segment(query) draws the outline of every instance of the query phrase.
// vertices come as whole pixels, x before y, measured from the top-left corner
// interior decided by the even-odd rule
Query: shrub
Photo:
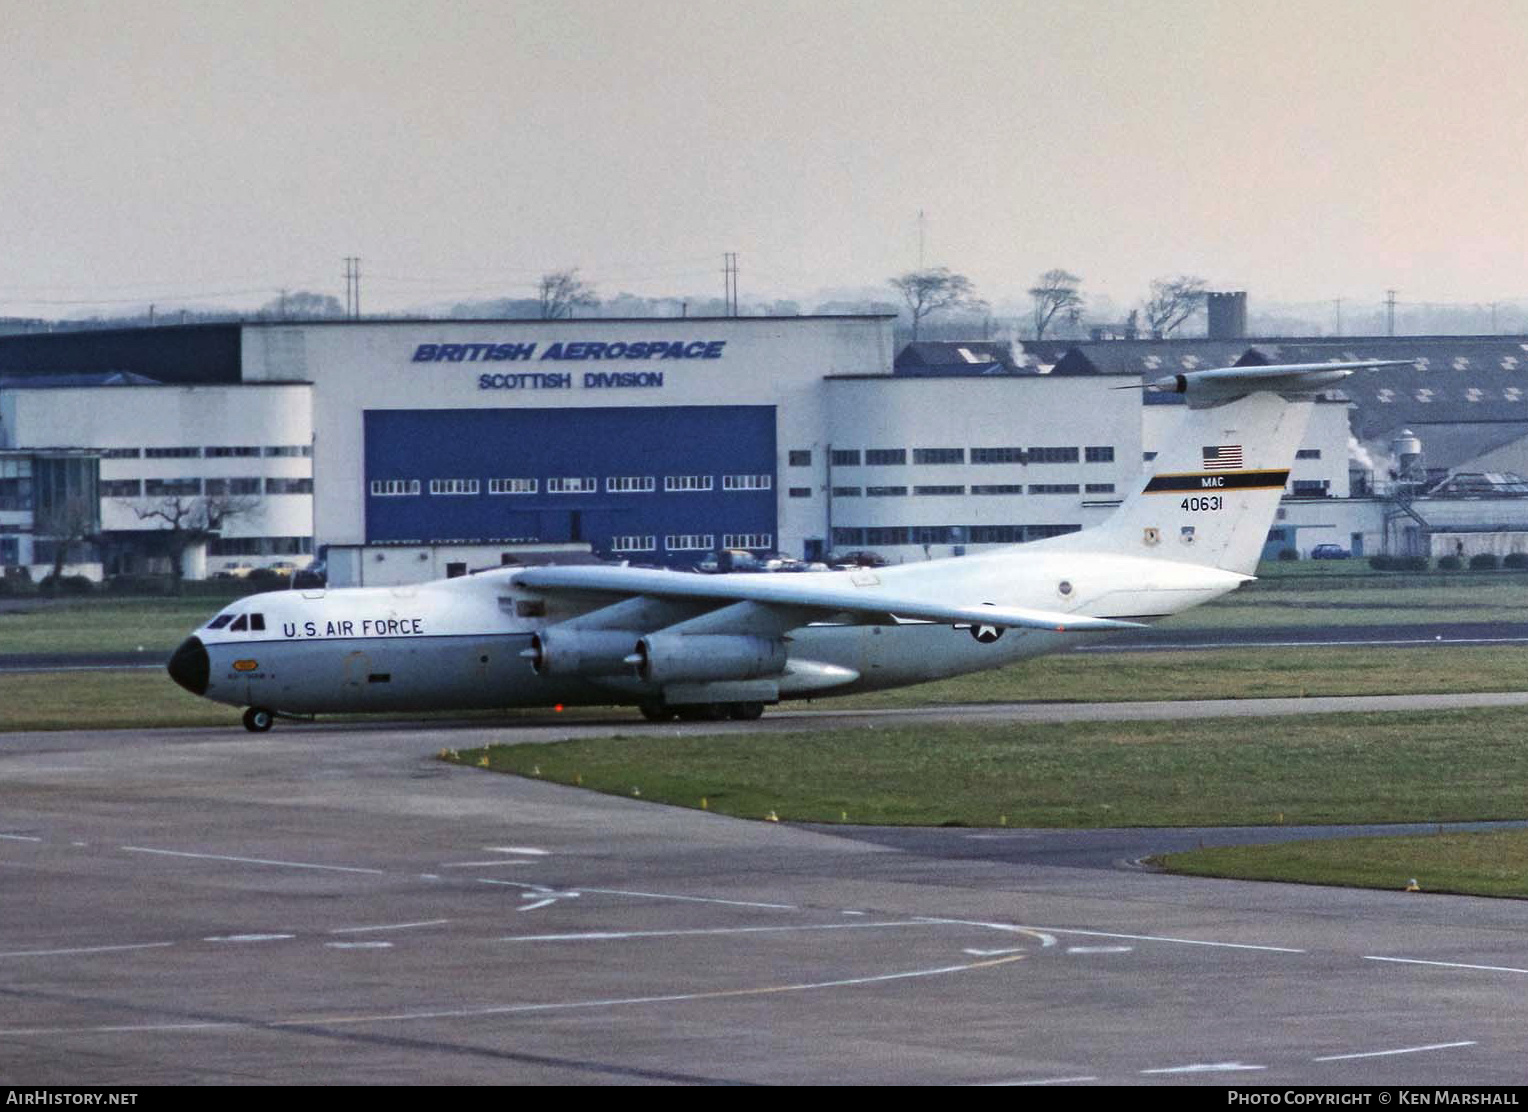
[[[1369,558],[1370,567],[1375,570],[1393,570],[1393,558],[1386,555],[1376,555]]]
[[[1474,570],[1495,570],[1499,567],[1500,561],[1496,555],[1488,553],[1481,553],[1471,557],[1469,561],[1469,569]]]
[[[40,585],[43,592],[62,595],[86,595],[92,593],[95,588],[93,582],[88,578],[82,575],[68,575],[57,578],[50,574],[42,580]]]
[[[1513,552],[1504,557],[1502,561],[1502,566],[1506,568],[1519,569],[1528,569],[1528,553],[1518,552]]]
[[[29,570],[24,565],[5,568],[5,574],[0,579],[0,597],[30,597],[38,594],[38,588],[31,578]]]
[[[1457,571],[1462,569],[1463,563],[1460,557],[1451,555],[1438,558],[1437,566],[1440,571]]]
[[[1297,561],[1299,557],[1298,551],[1291,548],[1287,548],[1279,551],[1277,559],[1283,562]]]

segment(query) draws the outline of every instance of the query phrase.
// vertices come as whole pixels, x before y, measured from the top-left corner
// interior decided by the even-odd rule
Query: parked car
[[[255,569],[255,565],[248,561],[237,561],[225,565],[215,573],[215,578],[247,578]]]
[[[292,576],[292,588],[324,588],[327,584],[327,569],[325,560],[313,561],[308,567],[296,571]]]
[[[1351,557],[1350,551],[1335,543],[1325,543],[1316,545],[1311,551],[1310,558],[1314,560],[1345,560]]]

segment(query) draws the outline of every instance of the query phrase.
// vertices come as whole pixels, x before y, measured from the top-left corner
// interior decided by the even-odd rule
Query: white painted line
[[[47,950],[0,952],[0,958],[71,955],[102,953],[169,947],[177,944],[172,942],[117,945],[94,947]]]
[[[0,834],[0,840],[24,841],[25,842],[40,843],[44,840],[40,837]]]
[[[860,910],[845,910],[840,913],[846,916],[864,916],[868,914],[867,912]]]
[[[1076,1077],[1055,1078],[1032,1080],[1018,1080],[988,1083],[987,1087],[1018,1087],[1084,1083],[1093,1082],[1099,1079],[1095,1076],[1078,1076]]]
[[[1046,931],[1053,931],[1058,934],[1097,937],[1136,941],[1148,941],[1276,953],[1305,954],[1307,950],[1280,947],[1201,940],[1162,936],[1152,936],[1047,927]]]
[[[521,907],[519,911],[534,911],[557,902],[555,898],[547,898],[525,906]]]
[[[538,863],[533,861],[506,859],[499,860],[444,863],[439,867],[446,868],[476,868],[532,865]]]
[[[194,1024],[149,1024],[138,1026],[110,1026],[63,1028],[0,1029],[0,1037],[71,1034],[148,1033],[188,1030],[267,1029],[287,1027],[333,1026],[435,1020],[599,1008],[610,1008],[768,995],[896,982],[989,969],[1023,960],[1020,955],[980,962],[849,979],[674,995],[547,1003],[489,1006],[474,1008],[368,1015],[313,1017],[252,1022],[214,1022]]]
[[[1073,946],[1066,949],[1067,954],[1108,954],[1133,952],[1134,947],[1124,946]]]
[[[381,942],[329,942],[324,944],[328,948],[355,950],[364,950],[387,949],[394,947],[391,942],[379,941]]]
[[[549,851],[531,847],[490,847],[483,847],[485,852],[539,856],[549,856]]]
[[[679,937],[836,930],[853,930],[921,926],[926,924],[906,921],[846,924],[839,923],[784,926],[608,932],[591,932],[539,935],[506,936],[497,940],[504,942],[539,942],[600,941]],[[990,956],[989,952],[965,951],[977,956]],[[990,954],[1016,952],[1012,951],[992,951]]]
[[[1365,955],[1364,960],[1403,964],[1407,964],[1481,971],[1504,972],[1523,974],[1528,974],[1528,968],[1489,966],[1485,965],[1421,960]]]
[[[399,924],[379,925],[332,929],[327,933],[334,934],[345,934],[400,930],[436,926],[452,922],[449,918],[436,920],[415,922]]]
[[[1004,954],[1024,952],[1022,948],[994,949],[996,950],[966,948],[961,951],[971,956],[986,957]]]
[[[1357,1059],[1407,1054],[1447,1049],[1459,1048],[1477,1045],[1475,1041],[1463,1041],[1457,1042],[1381,1051],[1328,1056],[1315,1058],[1313,1062],[1322,1062]]]
[[[798,906],[688,896],[623,890],[615,890],[595,888],[579,888],[578,892],[689,902],[778,910],[800,910]],[[534,892],[547,893],[553,890],[543,886],[528,883],[504,881],[480,877],[478,883],[508,886],[528,889]],[[571,895],[576,893],[569,892],[564,894]]]
[[[382,870],[285,861],[177,851],[129,846],[121,846],[122,851],[185,858],[212,860],[269,866],[374,875],[384,875]]]
[[[1247,1065],[1236,1062],[1208,1063],[1166,1068],[1150,1069],[1139,1071],[1143,1074],[1178,1074],[1224,1072],[1257,1071],[1267,1069],[1259,1065]]]
[[[201,941],[210,942],[232,942],[236,943],[261,942],[292,939],[296,935],[285,933],[270,933],[268,934],[245,934],[225,936],[216,936],[206,937]]]

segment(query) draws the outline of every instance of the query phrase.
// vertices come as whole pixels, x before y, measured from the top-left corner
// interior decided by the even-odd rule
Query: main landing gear
[[[274,713],[268,709],[256,707],[251,707],[244,712],[243,723],[246,729],[252,732],[261,733],[269,731],[274,723]]]
[[[652,722],[665,722],[677,718],[682,721],[756,720],[763,715],[765,707],[764,702],[737,702],[731,703],[688,704],[673,706],[662,703],[642,703],[639,708],[644,718]]]

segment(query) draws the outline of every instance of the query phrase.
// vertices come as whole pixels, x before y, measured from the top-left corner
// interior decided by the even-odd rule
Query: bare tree
[[[1173,278],[1156,279],[1150,283],[1151,297],[1145,302],[1144,309],[1153,338],[1162,338],[1171,334],[1203,306],[1206,298],[1206,281],[1195,276],[1181,275]]]
[[[952,273],[945,267],[910,272],[889,280],[889,284],[901,294],[913,320],[913,340],[917,342],[920,323],[923,318],[939,311],[958,308],[978,311],[986,308],[986,303],[974,295],[974,288],[966,276]]]
[[[50,540],[53,546],[53,554],[51,579],[56,590],[72,548],[98,536],[100,531],[99,504],[94,495],[80,492],[69,496],[37,517],[34,524],[35,534]]]
[[[183,558],[188,548],[219,535],[224,525],[231,519],[253,513],[263,505],[260,496],[217,495],[199,496],[174,495],[162,498],[152,505],[143,506],[124,501],[142,522],[156,521],[160,523],[161,541],[170,560],[172,577],[178,581],[184,577]]]
[[[1034,301],[1034,320],[1037,340],[1043,339],[1045,332],[1058,313],[1075,323],[1079,321],[1083,302],[1078,290],[1081,281],[1079,277],[1063,269],[1051,269],[1040,276],[1037,285],[1027,290]]]
[[[594,288],[577,277],[577,268],[543,274],[539,285],[540,319],[562,319],[571,317],[575,309],[596,307],[599,302]]]

